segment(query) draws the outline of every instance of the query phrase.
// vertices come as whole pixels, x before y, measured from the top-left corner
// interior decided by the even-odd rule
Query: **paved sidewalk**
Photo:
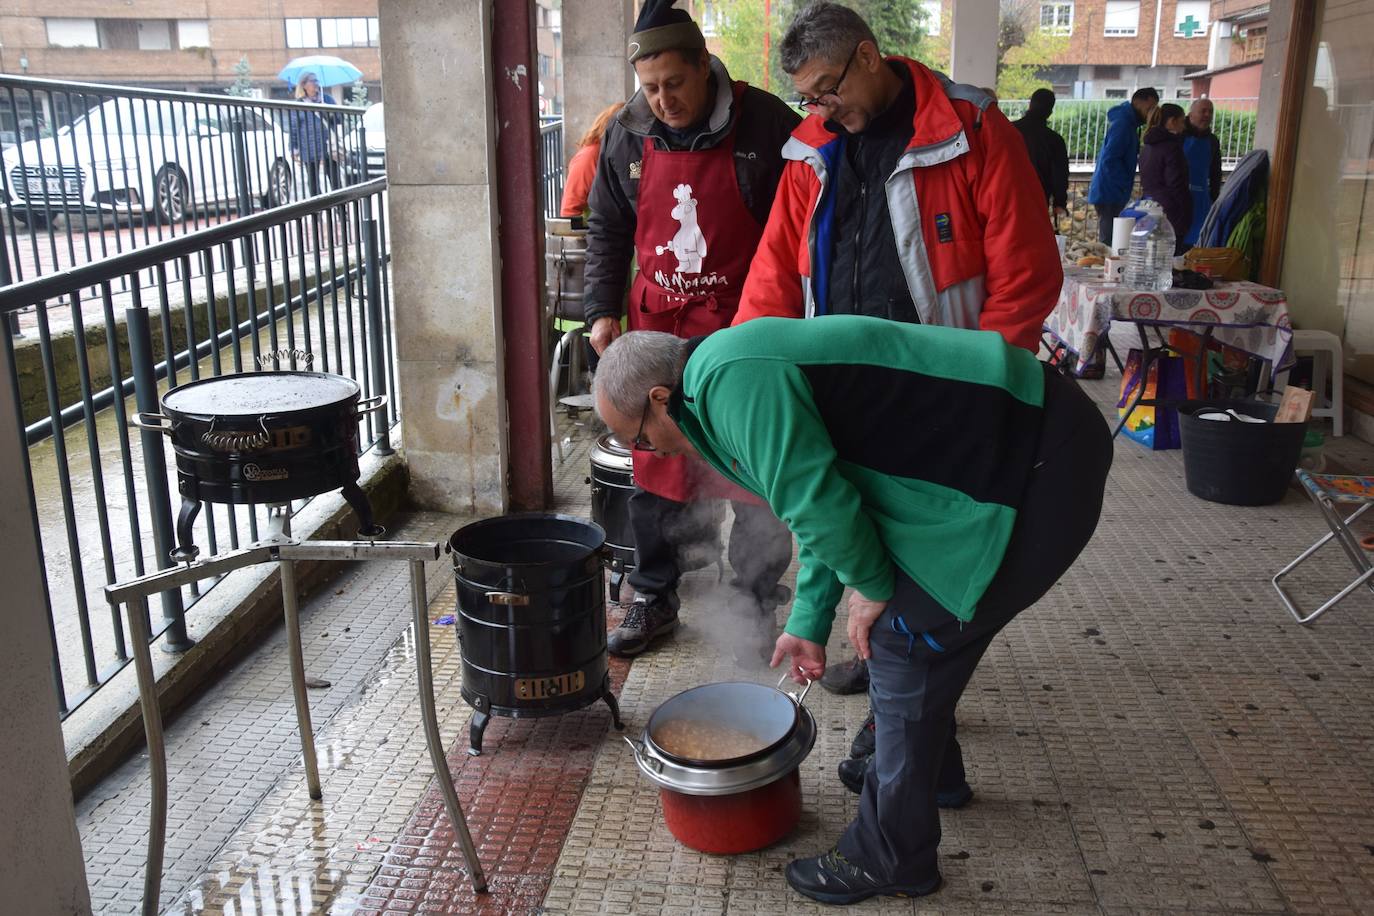
[[[871,901],[855,911],[915,913],[1374,913],[1374,599],[1359,593],[1310,629],[1293,624],[1273,594],[1268,577],[1324,530],[1317,513],[1296,490],[1276,506],[1246,509],[1200,502],[1184,490],[1180,452],[1150,453],[1122,440],[1099,533],[1080,562],[1038,606],[1022,615],[995,641],[961,704],[960,734],[977,796],[967,809],[945,813],[941,860],[947,885],[931,899]],[[678,846],[663,826],[656,790],[639,774],[602,705],[551,720],[493,720],[480,759],[465,755],[469,710],[457,697],[457,656],[451,627],[432,627],[441,724],[460,793],[493,889],[478,910],[431,776],[419,722],[403,568],[360,566],[310,601],[304,611],[307,666],[334,686],[312,693],[326,799],[312,804],[305,795],[280,632],[170,726],[173,827],[163,905],[173,913],[811,913],[823,910],[786,889],[781,872],[789,858],[824,850],[849,820],[857,803],[833,774],[864,711],[865,698],[809,693],[821,737],[801,770],[805,814],[796,833],[771,849],[739,857],[706,856]],[[639,730],[658,702],[696,683],[740,676],[775,683],[763,668],[735,672],[709,569],[686,579],[682,629],[657,651],[613,670],[630,734]],[[141,887],[146,764],[135,758],[77,807],[93,894],[101,913],[134,912]],[[557,482],[560,511],[585,513],[588,427],[582,427]],[[1374,448],[1349,438],[1327,442],[1327,457],[1355,471],[1374,468]],[[444,563],[430,569],[431,621],[453,610],[452,578]],[[421,513],[395,536],[443,537],[464,520]],[[1105,407],[1119,381],[1111,378],[1084,384]],[[830,647],[832,661],[850,655],[838,623]]]

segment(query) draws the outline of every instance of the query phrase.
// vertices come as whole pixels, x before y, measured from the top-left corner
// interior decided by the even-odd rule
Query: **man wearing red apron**
[[[709,334],[730,324],[783,167],[780,149],[799,119],[780,99],[731,79],[721,61],[708,54],[699,27],[670,0],[646,0],[628,50],[642,87],[607,128],[591,193],[584,307],[594,349],[599,353],[619,334],[631,258],[639,264],[628,298],[628,324],[631,329],[667,331],[683,338]],[[635,656],[678,625],[677,590],[685,550],[720,543],[715,500],[730,499],[735,517],[730,539],[731,585],[727,624],[739,623],[746,631],[731,635],[732,646],[757,642],[761,654],[772,645],[778,582],[791,560],[791,536],[766,506],[695,459],[658,457],[648,450],[634,450],[635,491],[628,506],[636,541],[636,567],[628,578],[636,594],[621,626],[608,637],[611,653]]]

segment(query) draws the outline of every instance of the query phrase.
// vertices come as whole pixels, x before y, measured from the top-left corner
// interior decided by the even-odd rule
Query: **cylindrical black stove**
[[[610,574],[609,589],[612,600],[619,601],[622,583],[635,566],[635,540],[629,517],[629,501],[634,491],[632,451],[608,433],[598,438],[590,454],[591,472],[587,480],[591,489],[591,518],[604,529],[610,558],[608,566]]]
[[[623,727],[609,681],[604,587],[602,566],[605,534],[599,525],[568,516],[528,513],[487,519],[463,527],[450,538],[457,585],[459,636],[461,641],[462,697],[475,711],[470,728],[470,755],[480,755],[483,733],[492,715],[512,717],[543,717],[579,710],[601,699],[610,707],[617,729]]]

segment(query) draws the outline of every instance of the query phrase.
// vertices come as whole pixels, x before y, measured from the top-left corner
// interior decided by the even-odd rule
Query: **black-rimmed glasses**
[[[794,103],[798,109],[805,113],[809,113],[818,108],[826,107],[829,103],[825,101],[828,96],[832,96],[838,101],[840,88],[854,59],[861,44],[854,48],[834,85],[829,89],[820,93],[814,97],[802,96]]]
[[[650,411],[651,403],[651,396],[646,395],[645,404],[641,417],[641,421],[637,432],[631,444],[632,450],[642,452],[653,452],[657,450],[649,441],[644,438],[644,426]]]

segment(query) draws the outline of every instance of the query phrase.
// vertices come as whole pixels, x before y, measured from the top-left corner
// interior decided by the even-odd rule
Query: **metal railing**
[[[541,119],[541,180],[544,214],[546,218],[556,218],[560,215],[564,178],[563,139],[564,122],[560,119],[552,121]]]
[[[0,75],[0,207],[5,211],[4,243],[0,245],[0,287],[150,245],[234,218],[368,180],[363,109],[134,88]]]
[[[0,289],[0,315],[33,308],[37,333],[18,342],[0,333],[13,372],[6,382],[26,425],[15,432],[28,440],[24,478],[34,506],[32,522],[43,549],[54,675],[64,718],[129,661],[129,636],[117,616],[98,621],[90,608],[103,608],[102,586],[169,566],[173,536],[170,452],[156,433],[140,433],[136,448],[128,420],[135,409],[156,410],[161,390],[201,378],[264,369],[306,368],[301,363],[313,357],[313,369],[353,377],[366,395],[390,394],[391,410],[360,420],[360,449],[390,450],[390,423],[398,414],[383,178],[197,231],[42,278]],[[256,540],[267,518],[264,507],[204,504],[194,538],[212,554]],[[184,612],[213,581],[162,594],[162,619],[152,633],[168,632],[172,648],[187,647]],[[146,290],[136,277],[150,271],[156,282]]]
[[[1069,155],[1071,170],[1092,172],[1106,132],[1108,111],[1124,101],[1120,99],[1095,100],[1081,99],[1058,99],[1048,125],[1064,137]],[[1212,129],[1220,141],[1224,168],[1229,170],[1253,148],[1258,98],[1235,98],[1231,99],[1213,99],[1215,113]],[[1025,100],[999,100],[998,107],[1011,119],[1015,120],[1024,114],[1029,103]],[[1176,100],[1185,110],[1192,103],[1188,100]]]

